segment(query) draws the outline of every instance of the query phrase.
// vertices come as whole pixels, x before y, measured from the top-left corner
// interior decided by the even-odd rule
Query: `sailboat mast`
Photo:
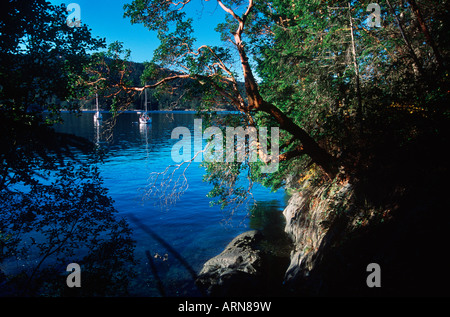
[[[145,95],[145,103],[144,101],[145,107],[145,112],[147,112],[147,91],[148,90],[144,89]]]

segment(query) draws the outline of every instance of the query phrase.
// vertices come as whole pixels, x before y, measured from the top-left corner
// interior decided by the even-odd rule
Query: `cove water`
[[[130,285],[130,296],[195,296],[200,295],[193,281],[193,272],[199,272],[206,261],[220,253],[231,240],[242,232],[255,229],[271,231],[275,236],[282,231],[284,224],[282,214],[288,199],[284,191],[273,192],[254,183],[252,192],[257,204],[257,208],[242,208],[231,217],[217,206],[210,206],[211,199],[206,197],[213,186],[201,180],[206,172],[200,163],[193,162],[186,172],[188,188],[173,205],[161,205],[157,198],[147,194],[151,184],[150,176],[154,173],[163,172],[168,166],[176,164],[171,159],[172,146],[179,140],[171,140],[171,131],[177,127],[187,127],[192,131],[196,115],[190,112],[151,112],[152,123],[148,125],[138,124],[138,114],[130,112],[119,114],[111,130],[108,124],[111,114],[104,113],[102,122],[95,125],[92,112],[84,112],[80,115],[62,113],[63,123],[56,126],[57,131],[81,136],[100,144],[106,148],[106,156],[100,167],[102,177],[120,217],[127,219],[132,230],[132,238],[136,241],[135,256],[137,263],[135,268],[136,276]],[[144,229],[149,228],[151,233]]]

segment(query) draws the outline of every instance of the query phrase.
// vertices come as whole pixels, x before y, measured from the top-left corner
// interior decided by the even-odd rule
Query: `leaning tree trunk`
[[[233,16],[239,23],[236,32],[234,33],[235,43],[239,54],[245,81],[245,86],[248,102],[247,109],[240,109],[246,111],[262,111],[271,115],[279,124],[280,128],[290,133],[303,144],[301,154],[307,154],[312,160],[312,161],[321,167],[329,177],[333,178],[337,174],[338,170],[335,158],[324,149],[304,130],[300,127],[282,111],[274,105],[264,100],[259,92],[259,88],[252,71],[248,59],[242,40],[242,35],[247,17],[253,6],[253,1],[250,0],[246,13],[241,17],[237,16],[232,10],[228,8],[220,1],[218,1],[224,10]]]
[[[440,69],[444,69],[444,64],[442,56],[440,53],[436,43],[431,35],[423,17],[420,10],[418,5],[415,0],[408,0],[409,4],[410,4],[413,11],[416,16],[417,20],[419,24],[420,28],[424,34],[427,42],[431,47],[435,56],[437,62]]]

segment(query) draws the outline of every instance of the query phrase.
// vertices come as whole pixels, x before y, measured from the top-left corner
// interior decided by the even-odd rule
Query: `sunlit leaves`
[[[128,17],[131,19],[131,23],[142,23],[146,27],[153,31],[158,30],[165,31],[169,31],[169,23],[173,22],[180,18],[179,12],[171,5],[171,1],[163,0],[136,0],[129,4],[125,4],[124,7],[125,12],[123,17]]]
[[[0,101],[4,106],[20,108],[24,111],[32,104],[46,105],[53,115],[57,115],[57,104],[50,101],[55,97],[61,100],[69,99],[75,95],[75,78],[82,72],[83,64],[87,62],[88,57],[86,51],[93,50],[103,46],[103,40],[92,38],[90,31],[85,25],[78,28],[69,28],[65,21],[66,14],[64,6],[54,6],[42,0],[35,0],[26,2],[10,1],[6,2],[6,7],[2,13],[2,22],[0,28],[2,47],[2,51],[0,55],[0,84],[3,88],[0,92]]]

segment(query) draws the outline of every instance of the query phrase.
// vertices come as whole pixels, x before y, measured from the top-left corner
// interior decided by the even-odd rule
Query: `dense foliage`
[[[370,27],[366,20],[369,15],[366,3],[352,3],[351,8],[346,1],[295,1],[275,1],[271,7],[261,5],[261,11],[267,23],[258,29],[264,33],[270,25],[268,39],[251,35],[250,42],[254,44],[259,73],[262,79],[261,89],[265,97],[291,116],[337,158],[348,174],[364,170],[373,160],[424,136],[440,139],[447,134],[449,80],[448,75],[449,46],[447,41],[449,29],[447,24],[449,14],[447,1],[421,2],[417,4],[413,1],[380,1],[382,27]],[[427,32],[423,29],[414,8],[418,4]],[[279,179],[285,178],[293,170],[291,165]],[[297,143],[291,141],[286,150],[295,147]]]
[[[448,1],[380,1],[380,26],[372,25],[368,19],[372,11],[368,11],[368,4],[360,2],[283,0],[266,2],[246,1],[217,1],[217,5],[227,13],[225,21],[220,22],[216,28],[225,44],[221,47],[202,45],[197,47],[192,32],[192,21],[186,8],[193,4],[190,0],[178,2],[152,0],[136,0],[125,6],[125,16],[130,18],[132,23],[141,23],[153,31],[157,31],[161,43],[154,56],[153,63],[172,69],[170,74],[147,73],[155,80],[164,78],[168,80],[188,78],[198,84],[190,87],[204,96],[201,109],[208,109],[210,103],[225,100],[243,115],[239,118],[234,117],[224,124],[263,127],[276,126],[281,128],[280,163],[278,173],[266,174],[260,172],[261,163],[248,162],[208,164],[207,180],[215,185],[211,195],[224,205],[231,196],[246,196],[249,192],[237,186],[238,174],[245,173],[251,181],[260,181],[276,189],[288,184],[295,187],[295,181],[309,173],[311,165],[322,171],[323,176],[334,178],[338,173],[345,178],[363,178],[370,168],[389,157],[395,157],[394,151],[423,139],[434,140],[429,146],[447,139],[449,77],[448,76],[449,48],[448,44],[449,20]],[[246,85],[239,85],[241,79]]]
[[[104,46],[102,40],[93,38],[86,26],[69,28],[66,23],[66,11],[64,6],[53,6],[44,0],[24,1],[10,0],[3,4],[0,14],[0,249],[0,296],[115,295],[126,294],[129,270],[124,265],[132,262],[133,242],[126,222],[117,218],[113,203],[102,183],[97,167],[98,161],[93,144],[82,138],[55,132],[50,124],[59,120],[60,100],[73,100],[89,88],[76,83],[92,58],[87,52]],[[72,262],[74,253],[83,255],[77,259],[93,284],[78,291],[65,287],[65,274],[67,265]],[[78,111],[78,103],[68,103],[68,110]]]

